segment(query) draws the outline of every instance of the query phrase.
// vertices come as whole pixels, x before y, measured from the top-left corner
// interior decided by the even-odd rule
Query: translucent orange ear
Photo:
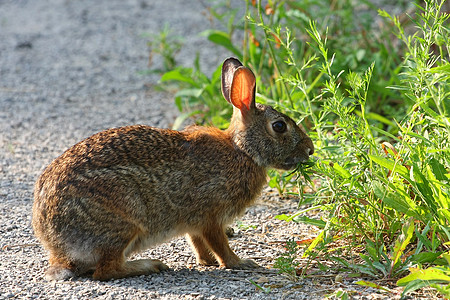
[[[240,66],[242,67],[237,68],[234,74],[231,86],[230,95],[230,100],[233,105],[239,109],[240,109],[243,114],[250,110],[254,108],[255,104],[255,90],[256,80],[254,75],[252,71],[246,67]]]
[[[231,104],[230,97],[231,86],[236,69],[242,66],[242,64],[238,59],[231,57],[225,60],[222,66],[221,85],[222,89],[222,93],[225,99]]]

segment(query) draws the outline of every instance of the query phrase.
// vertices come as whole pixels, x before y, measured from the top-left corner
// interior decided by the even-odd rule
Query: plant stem
[[[276,55],[275,55],[273,47],[269,40],[269,37],[266,29],[264,25],[264,22],[262,13],[261,0],[258,0],[258,12],[261,24],[263,25],[262,27],[264,32],[265,38],[267,42],[269,49],[270,55],[273,61],[275,69],[277,73],[280,78],[282,76],[278,63]],[[290,104],[291,108],[295,108],[285,81],[282,82],[282,83],[285,90],[285,93],[287,97]],[[274,0],[274,7],[276,2]]]

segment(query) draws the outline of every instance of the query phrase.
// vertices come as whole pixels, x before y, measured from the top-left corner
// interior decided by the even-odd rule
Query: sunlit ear
[[[244,115],[255,107],[255,90],[256,80],[254,75],[252,71],[245,67],[240,67],[235,71],[231,86],[230,100],[233,105],[237,108],[241,110],[242,114]]]
[[[221,81],[222,93],[225,99],[231,104],[230,97],[231,86],[233,79],[234,74],[236,70],[236,69],[242,66],[242,64],[238,59],[231,57],[227,59],[223,62],[222,68],[222,72]]]

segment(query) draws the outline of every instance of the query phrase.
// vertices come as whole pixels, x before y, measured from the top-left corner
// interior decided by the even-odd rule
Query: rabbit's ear
[[[233,77],[235,72],[238,67],[242,66],[242,64],[238,59],[231,57],[227,59],[223,62],[222,69],[222,78],[221,76],[222,82],[222,93],[225,99],[230,103],[231,103],[230,95],[232,80],[233,82]]]
[[[242,111],[240,112],[244,115],[249,111],[254,109],[255,105],[255,90],[256,80],[254,75],[252,71],[245,67],[241,66],[235,71],[231,85],[230,98],[231,103],[236,107]]]

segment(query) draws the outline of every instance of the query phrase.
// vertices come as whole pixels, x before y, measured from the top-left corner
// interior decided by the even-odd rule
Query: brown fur
[[[224,228],[253,203],[266,182],[266,169],[272,167],[288,169],[300,161],[306,160],[313,150],[312,142],[306,135],[291,119],[267,106],[255,105],[252,94],[253,109],[245,111],[235,109],[230,127],[225,132],[218,129],[193,126],[181,131],[176,131],[137,125],[107,130],[93,135],[70,148],[48,166],[37,181],[35,187],[32,223],[36,236],[50,252],[50,267],[46,273],[47,280],[62,279],[94,271],[92,278],[102,280],[154,273],[166,269],[166,265],[156,260],[144,260],[126,261],[129,255],[185,233],[200,263],[209,265],[218,263],[221,267],[234,268],[246,268],[258,266],[252,261],[239,259],[229,246]],[[270,130],[271,121],[281,119],[287,122],[289,130],[282,135]]]

